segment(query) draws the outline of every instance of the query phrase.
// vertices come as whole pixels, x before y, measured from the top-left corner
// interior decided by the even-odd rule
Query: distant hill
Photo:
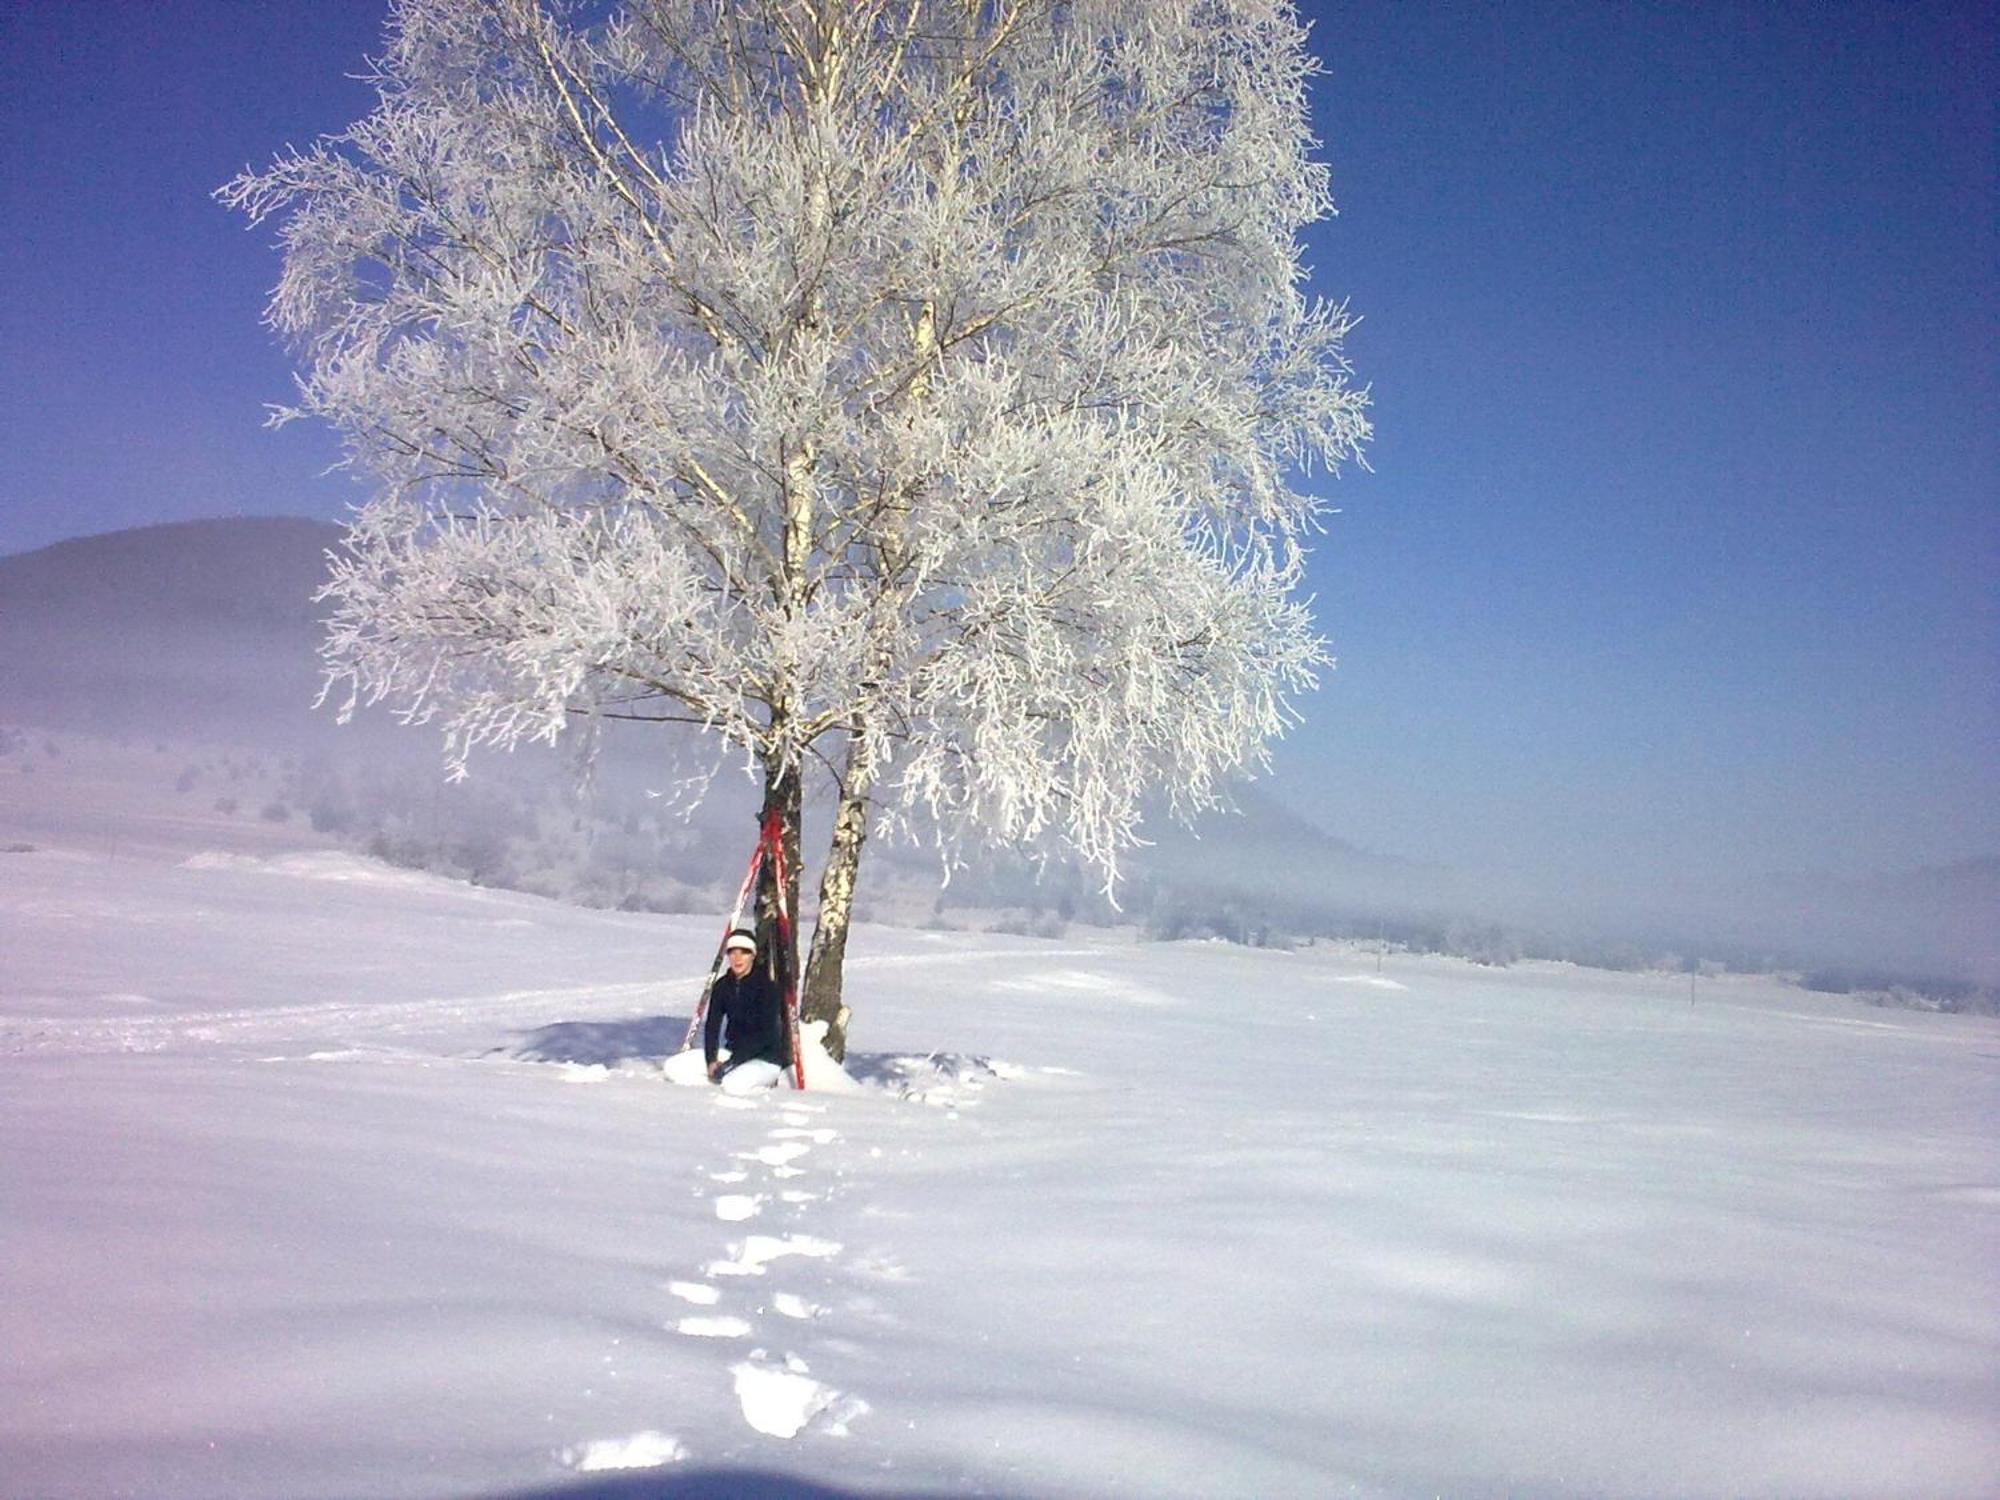
[[[326,576],[325,553],[342,535],[336,527],[301,518],[248,518],[197,521],[114,532],[0,558],[0,660],[6,663],[0,718],[101,732],[252,734],[264,741],[315,737],[310,705],[318,691],[318,612],[312,600]]]
[[[616,735],[587,787],[569,753],[538,747],[479,757],[468,781],[447,783],[436,731],[404,726],[386,712],[364,712],[343,726],[330,707],[319,708],[321,614],[314,602],[341,529],[300,518],[241,518],[161,525],[75,540],[0,559],[0,727],[67,731],[113,741],[162,743],[227,754],[239,770],[255,767],[256,805],[242,799],[243,816],[283,815],[398,863],[597,904],[702,909],[697,887],[738,878],[752,838],[743,787],[725,777],[700,820],[684,819],[651,794],[673,777],[657,738]],[[187,757],[170,757],[163,776],[187,763],[184,782],[206,786]]]

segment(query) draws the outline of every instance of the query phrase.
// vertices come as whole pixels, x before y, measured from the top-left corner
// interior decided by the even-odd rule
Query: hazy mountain
[[[108,733],[148,733],[295,743],[331,728],[331,715],[311,716],[319,681],[317,611],[311,600],[326,575],[325,551],[340,537],[338,528],[303,519],[245,518],[171,524],[80,539],[0,559],[0,662],[5,662],[0,718]]]
[[[221,790],[249,816],[280,813],[399,862],[601,904],[679,907],[703,900],[689,891],[739,872],[752,837],[748,795],[725,776],[701,819],[683,819],[653,794],[674,778],[653,740],[616,734],[586,787],[571,751],[536,746],[478,757],[466,782],[447,783],[436,731],[400,724],[387,711],[364,711],[342,726],[331,706],[318,708],[320,613],[314,602],[340,529],[303,519],[243,518],[156,526],[70,541],[0,561],[0,724],[232,754],[239,783]]]

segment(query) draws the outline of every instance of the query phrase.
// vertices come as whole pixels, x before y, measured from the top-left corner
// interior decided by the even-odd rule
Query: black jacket
[[[714,1064],[725,1027],[733,1064],[761,1056],[780,1059],[782,999],[777,987],[761,966],[754,965],[741,980],[727,970],[715,981],[709,997],[704,1032],[704,1050],[707,1063]]]

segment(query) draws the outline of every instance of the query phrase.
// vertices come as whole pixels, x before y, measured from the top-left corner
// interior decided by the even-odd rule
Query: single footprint
[[[707,1275],[736,1276],[762,1275],[769,1262],[788,1256],[827,1258],[839,1253],[842,1247],[837,1243],[806,1235],[792,1235],[781,1238],[771,1236],[751,1235],[739,1246],[731,1246],[731,1259],[712,1262],[705,1269]]]
[[[772,1296],[772,1309],[784,1316],[800,1320],[809,1320],[820,1315],[824,1309],[794,1293],[778,1292]]]
[[[710,1316],[690,1316],[681,1318],[675,1326],[675,1331],[685,1336],[719,1338],[736,1338],[746,1336],[752,1329],[748,1321],[739,1317],[724,1315]]]
[[[731,1194],[719,1197],[715,1201],[714,1206],[717,1217],[725,1221],[735,1222],[752,1218],[761,1212],[765,1199],[760,1195]]]
[[[796,1436],[812,1418],[832,1405],[841,1393],[811,1377],[804,1361],[789,1354],[782,1366],[765,1363],[759,1350],[750,1359],[732,1366],[736,1392],[746,1421],[754,1430],[786,1440]]]
[[[810,1152],[810,1146],[797,1140],[762,1146],[753,1152],[737,1153],[738,1159],[757,1162],[771,1167],[781,1167]]]
[[[657,1467],[684,1459],[688,1455],[685,1446],[672,1436],[656,1431],[643,1431],[625,1438],[605,1439],[583,1443],[562,1450],[558,1456],[562,1464],[580,1471],[593,1472]]]
[[[697,1305],[713,1305],[718,1302],[721,1294],[718,1288],[703,1283],[672,1281],[667,1284],[667,1289],[671,1295]]]

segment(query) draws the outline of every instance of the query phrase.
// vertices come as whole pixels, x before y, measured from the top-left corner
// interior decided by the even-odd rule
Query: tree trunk
[[[868,831],[868,797],[874,771],[859,735],[850,741],[846,774],[835,814],[828,855],[821,879],[818,911],[806,976],[804,1019],[826,1022],[825,1048],[836,1061],[844,1061],[850,1012],[843,1002],[844,958],[860,859]]]

